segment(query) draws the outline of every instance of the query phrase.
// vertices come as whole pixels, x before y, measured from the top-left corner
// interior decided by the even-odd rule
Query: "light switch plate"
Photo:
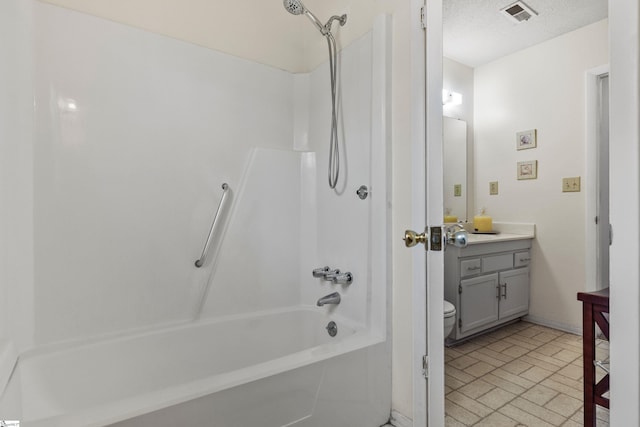
[[[581,191],[580,186],[581,188],[580,182],[581,178],[579,177],[570,177],[566,178],[563,178],[562,183],[562,191],[565,192],[579,192]]]
[[[489,183],[490,191],[490,195],[498,195],[498,181],[494,181]]]
[[[460,184],[455,184],[454,187],[454,197],[460,197],[462,194],[462,185]]]

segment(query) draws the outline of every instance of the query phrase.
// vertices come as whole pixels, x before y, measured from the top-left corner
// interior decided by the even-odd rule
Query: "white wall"
[[[575,331],[581,330],[581,306],[576,300],[576,293],[585,289],[585,193],[561,193],[562,177],[585,176],[585,70],[608,63],[607,19],[495,61],[475,69],[475,164],[476,208],[485,207],[495,221],[536,223],[536,237],[532,247],[531,292],[530,314],[532,319]],[[538,146],[534,149],[516,151],[515,132],[536,128],[538,132]],[[538,160],[538,176],[537,180],[517,181],[516,176],[516,162]],[[488,185],[490,181],[499,181],[499,196],[489,196]]]
[[[281,0],[267,1],[247,1],[171,0],[159,2],[155,0],[94,0],[89,2],[82,0],[41,0],[168,36],[293,72],[309,72],[326,60],[327,50],[326,41],[306,17],[291,15],[284,10]],[[394,11],[403,0],[348,0],[307,0],[303,3],[324,23],[333,15],[348,14],[348,24],[341,28],[335,22],[333,29],[341,46],[346,46],[370,30],[375,17],[380,14]]]

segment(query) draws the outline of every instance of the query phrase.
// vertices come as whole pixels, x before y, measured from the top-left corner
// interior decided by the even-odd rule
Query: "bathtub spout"
[[[337,305],[340,303],[341,299],[340,294],[336,292],[335,292],[320,298],[317,302],[317,306],[323,307],[326,304],[330,304]]]

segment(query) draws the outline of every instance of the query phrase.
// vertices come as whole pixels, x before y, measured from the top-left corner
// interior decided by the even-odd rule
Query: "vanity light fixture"
[[[443,89],[442,94],[442,100],[443,106],[450,106],[461,105],[462,103],[462,95],[458,93],[451,91],[447,89]]]

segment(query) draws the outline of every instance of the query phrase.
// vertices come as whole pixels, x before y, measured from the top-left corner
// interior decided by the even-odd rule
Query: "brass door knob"
[[[406,230],[403,240],[405,241],[405,247],[411,247],[415,246],[419,243],[425,244],[426,247],[427,237],[426,232],[421,233],[419,234],[412,230]]]

